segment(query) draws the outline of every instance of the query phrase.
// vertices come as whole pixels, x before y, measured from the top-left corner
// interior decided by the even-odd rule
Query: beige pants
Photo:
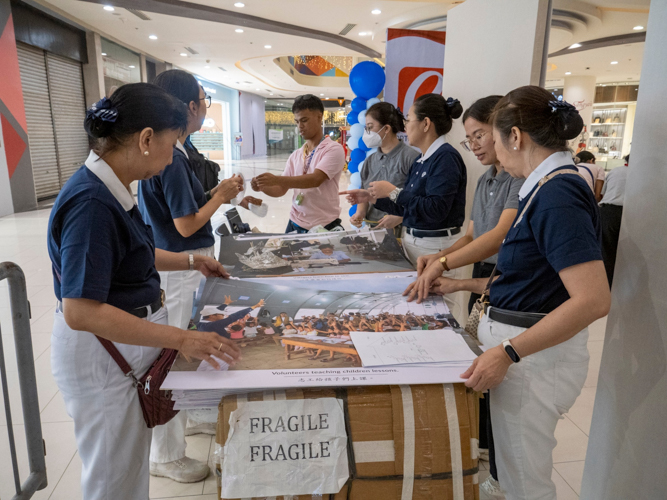
[[[439,237],[418,238],[408,234],[406,228],[403,228],[401,240],[405,254],[408,259],[416,269],[418,257],[425,255],[438,253],[442,250],[450,247],[461,237],[460,233],[456,235]],[[455,319],[463,326],[467,318],[467,298],[465,292],[455,292],[457,293],[445,295],[443,298]],[[461,279],[463,276],[463,272],[460,268],[451,271],[443,272],[443,276],[454,279]]]

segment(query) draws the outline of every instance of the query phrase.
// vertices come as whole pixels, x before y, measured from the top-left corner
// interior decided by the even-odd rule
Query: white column
[[[667,478],[665,460],[667,393],[667,267],[664,262],[667,245],[667,218],[663,215],[667,194],[667,142],[664,137],[667,126],[667,100],[664,93],[667,73],[667,1],[653,0],[650,7],[633,138],[633,143],[625,196],[623,218],[612,293],[612,305],[608,320],[580,498],[586,500],[663,499],[667,491]]]
[[[83,74],[85,98],[87,106],[90,106],[105,96],[104,74],[103,59],[101,53],[101,38],[98,32],[86,32],[86,39],[88,63],[83,65]]]
[[[147,76],[146,61],[146,57],[144,54],[140,54],[140,68],[141,82],[147,83],[148,81]]]
[[[584,123],[587,127],[590,134],[590,126],[592,119],[593,106],[596,89],[596,76],[566,76],[564,80],[563,99],[576,106],[582,117]]]

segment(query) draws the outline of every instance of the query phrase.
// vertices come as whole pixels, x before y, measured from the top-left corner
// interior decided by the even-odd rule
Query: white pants
[[[132,379],[127,377],[92,333],[72,330],[66,323],[62,312],[56,310],[51,341],[52,373],[65,402],[68,414],[74,421],[77,446],[82,463],[81,485],[84,500],[149,500],[149,453],[151,433],[144,420],[136,388],[132,384]],[[136,346],[116,343],[115,345],[140,379],[161,352],[161,348]],[[153,323],[167,324],[167,310],[162,308],[146,318]]]
[[[203,276],[200,272],[196,271],[177,271],[159,272],[161,283],[161,287],[165,292],[165,306],[169,312],[168,319],[168,324],[182,329],[186,329],[192,316],[193,306],[193,298]],[[186,444],[185,435],[185,430],[187,422],[187,412],[181,411],[165,425],[157,426],[153,429],[153,437],[150,452],[150,461],[156,463],[168,463],[185,457]],[[214,246],[182,252],[214,257]]]
[[[551,479],[553,463],[552,453],[557,443],[554,435],[557,422],[571,407],[581,392],[587,376],[589,356],[587,348],[588,329],[584,329],[567,341],[524,358],[518,363],[510,366],[505,379],[499,386],[490,390],[490,411],[495,447],[495,454],[500,486],[506,493],[506,500],[556,500],[556,488]],[[527,329],[495,322],[485,315],[479,325],[479,339],[488,349],[501,344],[503,340],[514,338]]]
[[[415,268],[417,267],[417,261],[420,256],[437,253],[451,246],[460,238],[461,234],[449,236],[438,237],[418,238],[408,234],[406,228],[402,228],[402,233],[401,240],[405,254],[408,259]],[[467,316],[467,302],[465,292],[457,292],[442,297],[449,308],[451,313],[460,324],[464,326]],[[462,269],[456,269],[443,272],[442,276],[454,279],[461,279],[463,275]]]

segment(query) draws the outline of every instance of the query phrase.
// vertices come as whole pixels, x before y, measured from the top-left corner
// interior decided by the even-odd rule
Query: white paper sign
[[[321,495],[338,493],[348,479],[347,441],[342,401],[335,398],[268,401],[241,403],[238,409],[230,414],[230,432],[224,447],[224,457],[222,465],[222,498],[245,498],[290,495]]]
[[[268,134],[269,141],[278,142],[283,140],[284,136],[284,134],[283,130],[277,130],[269,129]]]

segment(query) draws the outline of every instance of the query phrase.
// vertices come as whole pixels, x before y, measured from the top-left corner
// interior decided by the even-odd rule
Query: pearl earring
[[[518,148],[516,146],[512,149],[517,150],[518,150]]]
[[[148,156],[149,155],[149,151],[144,151],[144,153],[142,153],[146,156]]]

